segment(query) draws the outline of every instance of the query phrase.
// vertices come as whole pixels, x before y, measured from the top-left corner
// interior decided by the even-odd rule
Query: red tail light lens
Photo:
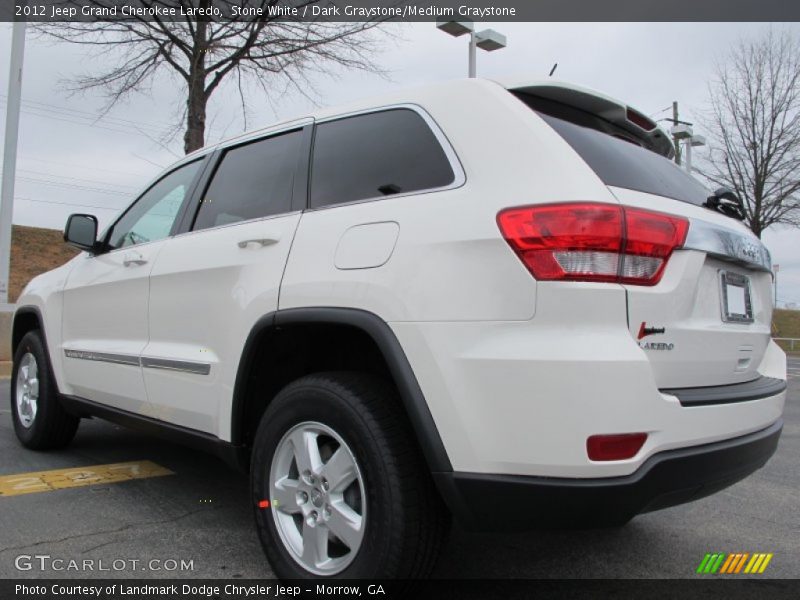
[[[600,281],[654,286],[660,279],[672,250],[683,246],[688,230],[688,221],[683,218],[636,208],[597,203],[565,203],[505,209],[498,214],[498,224],[505,239],[537,280]]]
[[[644,444],[647,438],[647,433],[631,433],[627,434],[599,435],[590,436],[587,440],[587,453],[590,460],[595,461],[608,461],[623,460],[631,458],[637,454]]]

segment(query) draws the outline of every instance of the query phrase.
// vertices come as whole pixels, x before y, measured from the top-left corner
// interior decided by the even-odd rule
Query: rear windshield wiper
[[[745,216],[744,207],[739,197],[733,191],[728,188],[723,187],[716,190],[713,195],[709,197],[703,205],[705,207],[744,222]]]

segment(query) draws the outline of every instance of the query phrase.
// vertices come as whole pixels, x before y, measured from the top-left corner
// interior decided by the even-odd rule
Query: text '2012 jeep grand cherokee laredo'
[[[250,466],[253,509],[260,539],[275,573],[281,577],[420,577],[431,571],[452,515],[472,528],[621,524],[637,514],[695,499],[728,486],[762,466],[776,449],[786,391],[785,356],[770,338],[772,273],[769,252],[736,217],[736,202],[714,196],[669,160],[674,150],[665,134],[639,112],[602,95],[567,85],[466,80],[444,83],[277,125],[189,155],[164,173],[98,238],[94,216],[72,215],[64,238],[86,252],[30,283],[19,300],[14,323],[13,419],[20,441],[33,449],[61,447],[72,439],[81,417],[94,416],[159,431]]]

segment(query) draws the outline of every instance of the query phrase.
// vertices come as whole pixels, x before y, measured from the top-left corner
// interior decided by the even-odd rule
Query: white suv
[[[674,152],[667,135],[641,113],[600,94],[562,84],[467,80],[444,83],[288,122],[193,153],[167,170],[98,238],[94,216],[72,215],[64,239],[85,251],[64,266],[32,280],[19,300],[12,333],[15,356],[11,398],[16,434],[33,449],[61,447],[72,439],[81,417],[95,416],[165,434],[250,468],[253,507],[260,539],[276,574],[282,577],[419,577],[431,571],[452,515],[469,528],[622,524],[637,514],[695,499],[728,486],[762,466],[777,447],[786,392],[785,355],[770,339],[772,273],[768,251],[736,217],[740,208],[728,192],[712,195],[668,159]]]

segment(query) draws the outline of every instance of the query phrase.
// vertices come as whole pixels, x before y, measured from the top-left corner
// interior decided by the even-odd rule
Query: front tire
[[[44,450],[60,448],[69,444],[76,433],[79,423],[79,418],[67,413],[60,403],[48,356],[41,334],[37,329],[27,333],[22,339],[15,353],[11,379],[11,410],[15,433],[20,441],[25,447],[35,450]]]
[[[276,575],[282,579],[314,578],[418,578],[427,576],[435,563],[449,527],[449,515],[437,493],[393,388],[375,377],[355,373],[324,373],[303,377],[283,389],[270,404],[263,417],[256,436],[251,464],[251,490],[260,542]]]

